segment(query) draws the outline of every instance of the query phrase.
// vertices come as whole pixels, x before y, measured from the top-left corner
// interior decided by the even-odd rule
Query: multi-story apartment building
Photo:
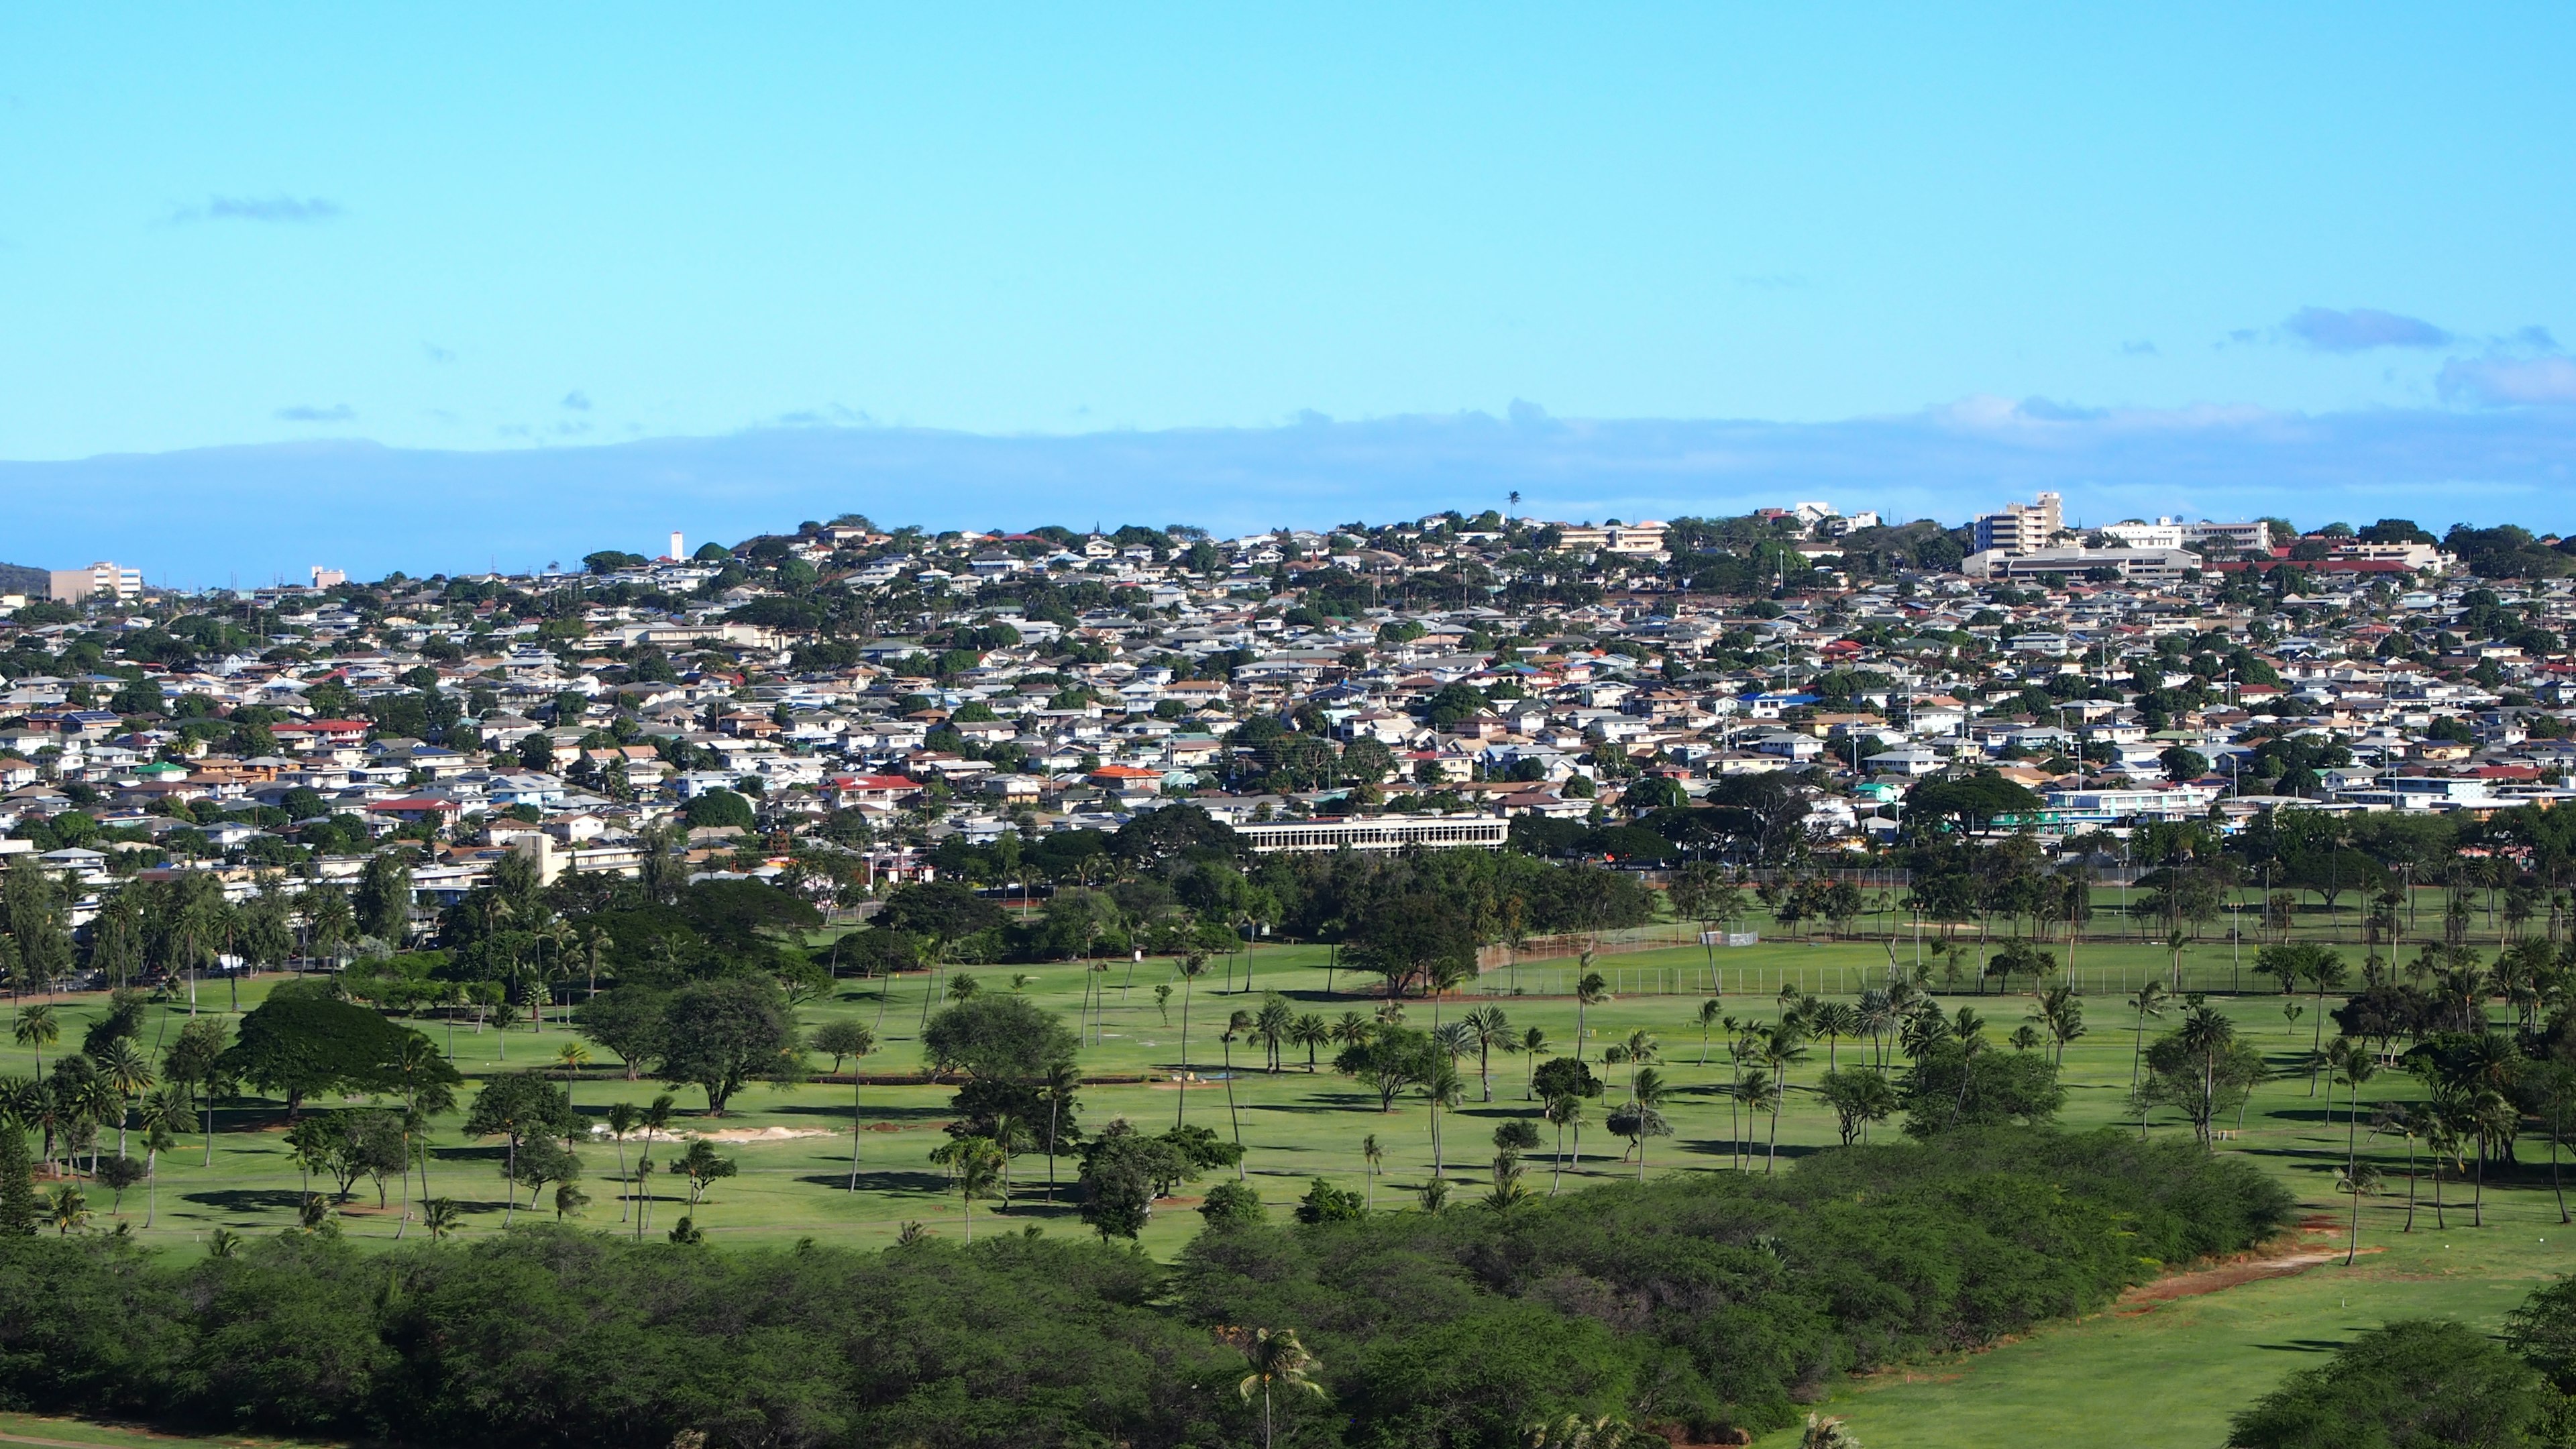
[[[2008,503],[2002,510],[1975,518],[1973,526],[1976,551],[2000,550],[2009,553],[2024,553],[2047,547],[2053,535],[2063,527],[2062,498],[2057,492],[2040,492],[2034,503]]]

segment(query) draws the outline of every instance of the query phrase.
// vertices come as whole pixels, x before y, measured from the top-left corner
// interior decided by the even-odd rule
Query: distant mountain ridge
[[[0,563],[0,593],[25,594],[36,597],[46,596],[50,588],[50,570],[14,564]]]
[[[677,529],[691,548],[860,511],[884,525],[966,528],[1192,523],[1226,534],[1515,506],[1523,516],[1573,521],[1725,515],[1807,499],[1953,523],[2042,489],[2063,492],[2068,520],[2089,527],[2125,518],[2290,516],[2303,527],[2407,516],[2439,533],[2455,522],[2521,524],[2538,532],[2576,528],[2576,408],[2359,410],[2311,414],[2208,408],[2092,412],[2042,400],[1977,399],[1911,414],[1804,423],[1713,419],[1557,419],[1538,409],[1338,421],[1313,416],[1287,426],[996,436],[902,427],[777,427],[576,447],[446,451],[321,440],[0,464],[13,552],[135,567],[157,588],[304,583],[316,566],[363,578],[541,568],[609,547],[655,556]]]

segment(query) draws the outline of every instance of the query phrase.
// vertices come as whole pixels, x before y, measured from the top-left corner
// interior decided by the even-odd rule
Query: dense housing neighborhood
[[[407,934],[520,854],[551,884],[564,871],[768,879],[838,909],[948,868],[997,887],[990,847],[1120,826],[1182,801],[1266,851],[1521,846],[1623,862],[1860,863],[1899,838],[1914,791],[1964,779],[2018,787],[1993,820],[2060,850],[2111,851],[2139,825],[2207,820],[2230,832],[2271,811],[2485,813],[2567,799],[2576,715],[2576,547],[2509,528],[2432,534],[2403,519],[2301,534],[2279,521],[2068,526],[2053,494],[1948,529],[1806,503],[1738,518],[1544,523],[1489,514],[1218,539],[1189,528],[928,535],[852,517],[683,555],[592,554],[580,571],[351,582],[317,568],[313,585],[192,594],[152,591],[111,562],[50,574],[50,597],[13,596],[0,630],[0,859],[72,881],[84,928],[123,882],[203,871],[237,904],[271,883],[356,885],[374,858],[398,858],[416,895]],[[1755,778],[1798,804],[1794,840],[1748,838],[1726,809]]]

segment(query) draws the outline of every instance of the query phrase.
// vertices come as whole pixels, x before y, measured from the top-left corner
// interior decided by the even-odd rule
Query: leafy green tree
[[[615,1053],[624,1065],[626,1080],[633,1081],[659,1061],[664,1047],[671,1000],[668,992],[642,985],[619,985],[588,998],[576,1017],[576,1029],[591,1041]]]
[[[659,1075],[667,1081],[697,1085],[705,1091],[710,1115],[721,1116],[733,1095],[755,1077],[778,1076],[791,1070],[799,1039],[776,985],[760,978],[733,978],[690,985],[673,994],[664,1016]]]
[[[1266,1213],[1258,1191],[1245,1183],[1227,1182],[1211,1187],[1203,1199],[1200,1214],[1211,1229],[1227,1230],[1261,1226],[1266,1220]]]
[[[350,900],[359,932],[400,950],[408,935],[412,894],[411,869],[404,853],[386,850],[370,856]]]
[[[2040,1053],[1983,1050],[1977,1042],[1948,1038],[1926,1043],[1898,1084],[1906,1134],[1922,1139],[1961,1128],[2013,1123],[2040,1125],[2053,1121],[2066,1097],[2055,1064]]]
[[[689,800],[683,810],[683,819],[690,828],[732,827],[750,831],[756,824],[756,817],[750,801],[732,790],[717,788],[700,793]]]
[[[290,1116],[297,1114],[307,1096],[323,1093],[393,1093],[403,1085],[398,1070],[408,1040],[428,1040],[368,1009],[320,996],[279,991],[241,1019],[234,1043],[219,1056],[214,1070],[225,1080],[239,1081],[285,1096]],[[448,1080],[459,1080],[448,1067]]]
[[[1046,1124],[1041,1148],[1053,1155],[1059,1142],[1078,1138],[1073,1069],[1081,1042],[1059,1015],[1017,995],[977,995],[933,1014],[923,1032],[924,1055],[936,1074],[964,1077],[950,1105],[958,1117],[951,1134],[988,1137],[1001,1142],[1003,1120]],[[1065,1079],[1059,1094],[1044,1095],[1049,1080],[1060,1076]]]
[[[518,1157],[529,1142],[541,1139],[559,1139],[579,1129],[579,1121],[562,1089],[535,1071],[497,1075],[487,1081],[472,1101],[462,1131],[472,1137],[503,1136],[508,1140],[504,1166],[505,1181],[515,1183],[520,1180]]]
[[[1841,1144],[1849,1148],[1857,1141],[1869,1125],[1887,1120],[1899,1106],[1896,1090],[1882,1073],[1861,1066],[1848,1071],[1829,1071],[1817,1085],[1818,1096],[1836,1115]]]
[[[1321,1177],[1312,1180],[1308,1191],[1295,1207],[1294,1216],[1298,1222],[1312,1225],[1328,1223],[1357,1221],[1366,1215],[1363,1194],[1333,1187]]]
[[[1000,926],[1005,918],[999,906],[952,880],[903,885],[888,897],[877,925],[929,942],[935,954],[943,956],[959,942]]]
[[[1392,1111],[1393,1098],[1408,1089],[1433,1078],[1448,1062],[1427,1031],[1390,1025],[1344,1047],[1334,1062],[1335,1071],[1358,1079],[1378,1094],[1382,1111]]]

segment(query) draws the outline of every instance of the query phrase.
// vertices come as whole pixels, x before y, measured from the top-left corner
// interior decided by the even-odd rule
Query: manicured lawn
[[[2395,1314],[2437,1311],[2491,1324],[2540,1278],[2568,1263],[2544,1176],[2487,1193],[2488,1227],[2434,1232],[2428,1206],[2412,1236],[2401,1236],[2403,1149],[2366,1141],[2399,1195],[2364,1208],[2364,1259],[2051,1329],[1989,1353],[1848,1387],[1833,1404],[1870,1444],[2054,1444],[2110,1437],[2141,1445],[2207,1445],[2222,1437],[2225,1415],[2327,1346]],[[1014,989],[1078,1022],[1089,983],[1106,993],[1082,1060],[1090,1076],[1156,1078],[1085,1086],[1079,1112],[1088,1130],[1122,1115],[1157,1131],[1181,1114],[1246,1143],[1246,1178],[1283,1214],[1314,1177],[1374,1193],[1380,1208],[1404,1207],[1432,1169],[1429,1117],[1417,1096],[1382,1114],[1373,1093],[1287,1050],[1285,1071],[1266,1072],[1258,1045],[1233,1044],[1234,1079],[1177,1088],[1184,991],[1166,959],[1090,973],[1078,965],[965,967],[988,992]],[[786,1244],[804,1236],[861,1246],[891,1242],[907,1221],[962,1237],[961,1205],[928,1155],[943,1139],[949,1089],[925,1084],[862,1084],[857,1192],[850,1191],[851,1084],[747,1088],[724,1120],[705,1120],[695,1089],[676,1089],[686,1129],[760,1135],[723,1147],[741,1165],[696,1216],[714,1242]],[[1734,1131],[1759,1140],[1768,1125],[1730,1128],[1722,1038],[1699,1065],[1709,954],[1690,947],[1601,958],[1619,995],[1585,1012],[1588,1058],[1640,1028],[1659,1037],[1661,1069],[1680,1090],[1669,1111],[1677,1135],[1650,1143],[1650,1175],[1728,1170]],[[122,1216],[145,1241],[183,1249],[219,1228],[268,1233],[290,1226],[304,1185],[281,1144],[281,1110],[225,1111],[209,1166],[199,1137],[164,1159],[151,1229],[141,1188],[126,1194]],[[2249,970],[2247,994],[2217,1000],[2289,1075],[2263,1086],[2227,1151],[2246,1153],[2288,1182],[2314,1214],[2340,1215],[2332,1171],[2344,1152],[2344,1109],[2310,1097],[2298,1066],[2313,1036],[2314,1012],[2293,1024]],[[2070,1127],[2124,1122],[2133,1037],[2120,995],[2172,965],[2161,946],[2085,944],[2075,957],[2091,1030],[2066,1052]],[[1278,989],[1303,1013],[1374,1012],[1365,977],[1328,973],[1324,948],[1276,945],[1255,952],[1248,992],[1242,962],[1217,961],[1189,995],[1189,1066],[1207,1076],[1223,1072],[1225,1018]],[[1718,953],[1726,1012],[1768,1022],[1783,981],[1842,995],[1882,979],[1892,952],[1911,965],[1911,932],[1893,942],[1777,943]],[[843,1015],[881,1024],[870,1072],[913,1072],[929,976],[844,983],[800,1010],[807,1028]],[[1533,1110],[1523,1094],[1528,1057],[1495,1055],[1489,1104],[1469,1059],[1466,1102],[1445,1126],[1447,1170],[1465,1197],[1481,1191],[1495,1123]],[[1536,963],[1485,976],[1485,992],[1439,1004],[1441,1018],[1491,1003],[1571,1051],[1577,1004],[1557,994],[1573,962]],[[467,1237],[499,1229],[504,1217],[497,1145],[456,1140],[456,1117],[439,1124],[430,1191],[465,1202]],[[975,1231],[1080,1232],[1068,1159],[1050,1197],[1043,1157],[1015,1161],[1013,1205],[975,1204]],[[454,1059],[470,1079],[550,1063],[571,1036],[558,1024],[503,1033],[453,1025]],[[590,1227],[632,1230],[613,1142],[583,1147]],[[615,1100],[643,1103],[663,1087],[633,1082],[600,1056],[574,1083],[576,1106],[596,1118]],[[1833,1143],[1832,1117],[1794,1090],[1778,1131],[1783,1159]],[[1636,1174],[1625,1143],[1587,1129],[1567,1187]],[[1944,1005],[1976,1008],[1998,1047],[2028,1010],[2028,996],[1943,988]],[[360,1244],[391,1241],[400,1220],[362,1180],[343,1227]],[[1149,1252],[1173,1253],[1199,1226],[1185,1204],[1164,1204],[1144,1236]],[[2192,948],[2185,967],[2194,984],[2224,985],[2233,972],[2228,942]],[[1869,1043],[1815,1044],[1791,1082],[1812,1084],[1829,1058],[1867,1060]],[[658,1172],[649,1183],[659,1233],[683,1212],[681,1182]],[[63,1048],[74,1048],[98,998],[62,998]],[[153,1008],[144,1044],[161,1042],[187,1012],[184,1001]],[[1383,1144],[1385,1173],[1370,1184],[1361,1148],[1371,1134]],[[30,1053],[0,1038],[0,1071],[30,1071]],[[1555,1136],[1546,1130],[1529,1179],[1545,1190]],[[2363,1095],[2407,1096],[2413,1083],[2392,1072]],[[199,990],[200,1012],[221,1009],[230,993],[216,983]],[[1407,1023],[1429,1025],[1434,1005],[1407,1002]],[[443,1046],[451,1026],[426,1019],[415,1024]],[[267,993],[266,979],[242,988],[245,1008]],[[1172,984],[1167,1018],[1152,989]],[[103,1225],[108,1195],[89,1189]],[[1615,1096],[1626,1069],[1607,1068]]]

